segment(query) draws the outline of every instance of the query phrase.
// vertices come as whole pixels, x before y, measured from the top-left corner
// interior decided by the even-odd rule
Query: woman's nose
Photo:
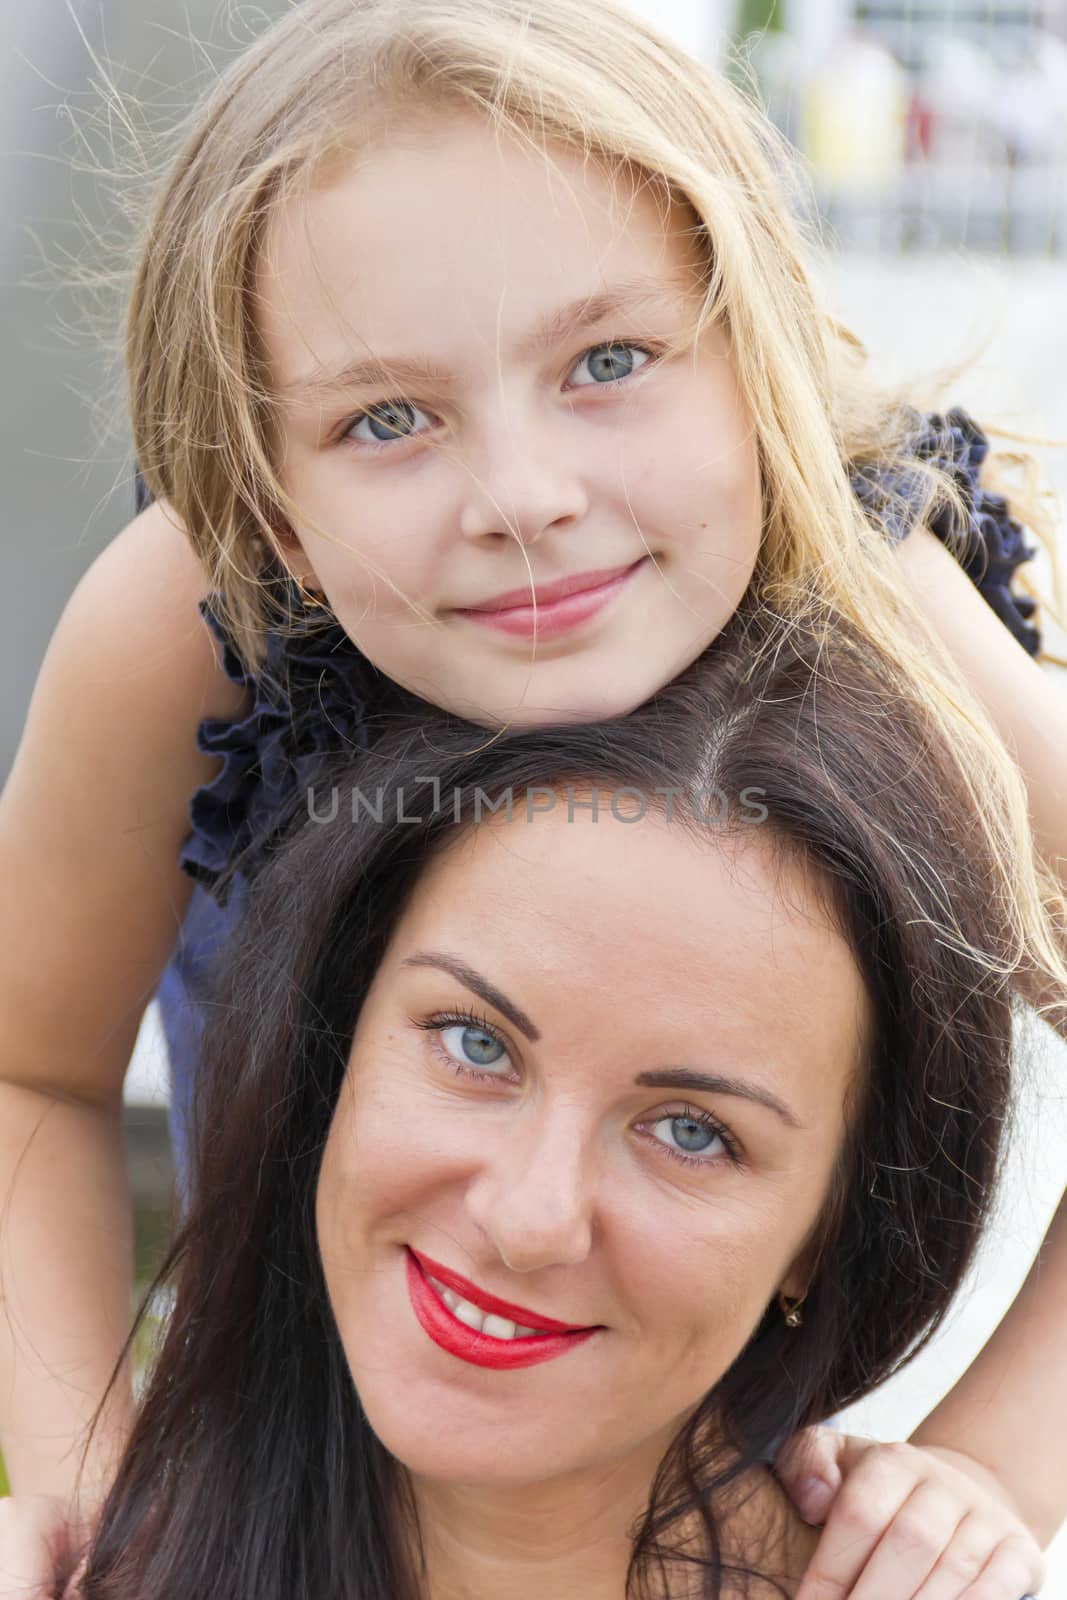
[[[486,1164],[467,1192],[467,1205],[475,1221],[493,1241],[505,1265],[517,1272],[532,1271],[558,1264],[577,1264],[590,1252],[595,1186],[594,1158],[574,1127],[564,1131],[557,1124],[530,1131],[518,1144],[505,1137],[495,1158]]]

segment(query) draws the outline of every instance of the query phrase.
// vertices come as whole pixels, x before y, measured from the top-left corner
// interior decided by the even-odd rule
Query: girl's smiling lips
[[[432,1276],[480,1309],[524,1326],[541,1331],[559,1333],[585,1331],[589,1326],[571,1325],[539,1314],[501,1299],[480,1289],[455,1271],[416,1251],[408,1245],[408,1249],[425,1273]]]
[[[473,607],[456,608],[457,614],[504,633],[543,637],[563,632],[586,620],[604,607],[650,558],[644,555],[637,561],[617,568],[593,570],[569,576],[550,584],[506,591]]]

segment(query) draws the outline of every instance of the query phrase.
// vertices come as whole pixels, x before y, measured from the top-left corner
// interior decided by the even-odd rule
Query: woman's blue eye
[[[455,1059],[477,1067],[492,1065],[507,1055],[500,1041],[486,1030],[469,1024],[456,1024],[441,1029],[441,1040],[447,1050]]]
[[[673,1114],[657,1120],[653,1127],[659,1127],[661,1123],[669,1124],[671,1137],[676,1141],[675,1149],[667,1145],[668,1152],[682,1159],[706,1161],[712,1157],[717,1142],[727,1154],[725,1141],[716,1126],[706,1120],[686,1114]]]
[[[646,1133],[667,1123],[673,1144],[653,1133],[653,1142],[670,1159],[696,1169],[717,1167],[723,1155],[735,1166],[740,1164],[740,1153],[732,1135],[709,1114],[689,1108],[661,1116],[642,1125]],[[417,1026],[436,1036],[434,1051],[444,1051],[457,1074],[500,1080],[501,1074],[482,1070],[509,1059],[507,1047],[494,1031],[471,1018],[450,1019],[440,1015],[418,1022]]]
[[[381,401],[350,420],[342,437],[373,448],[384,446],[417,436],[415,417],[428,415],[406,399]],[[605,343],[590,348],[580,357],[573,370],[588,362],[591,370],[598,374],[591,383],[578,383],[577,387],[601,386],[626,379],[635,371],[634,354],[644,357],[646,362],[655,358],[652,350],[639,344],[623,341]],[[357,435],[356,429],[366,423],[371,430],[370,437]]]

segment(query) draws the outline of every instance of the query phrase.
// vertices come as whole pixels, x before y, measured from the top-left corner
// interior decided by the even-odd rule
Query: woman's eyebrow
[[[496,1009],[533,1043],[540,1039],[540,1031],[526,1014],[498,990],[489,980],[458,958],[440,952],[418,952],[402,961],[403,966],[427,966],[444,970]]]
[[[770,1091],[745,1079],[739,1079],[723,1074],[707,1074],[685,1067],[666,1067],[639,1072],[634,1079],[635,1086],[667,1088],[736,1096],[764,1106],[774,1112],[790,1127],[799,1129],[804,1125],[789,1106]],[[536,1042],[542,1036],[532,1020],[485,977],[460,959],[442,952],[420,951],[402,961],[403,966],[427,966],[445,971],[492,1006],[530,1040]]]
[[[519,354],[526,357],[550,346],[561,339],[629,308],[658,301],[674,301],[683,291],[681,281],[643,275],[627,279],[605,290],[582,297],[549,314],[521,343]],[[287,397],[297,394],[314,399],[338,391],[397,382],[428,383],[446,388],[453,382],[452,375],[442,367],[421,359],[398,356],[394,358],[374,358],[349,363],[332,372],[315,370],[282,385],[281,393]]]
[[[804,1125],[792,1110],[772,1092],[745,1079],[739,1079],[721,1074],[707,1074],[683,1067],[672,1067],[640,1072],[634,1082],[640,1086],[683,1089],[698,1092],[732,1095],[760,1104],[776,1113],[789,1126],[800,1130]]]

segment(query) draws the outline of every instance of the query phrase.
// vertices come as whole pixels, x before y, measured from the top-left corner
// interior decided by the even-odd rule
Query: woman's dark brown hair
[[[831,1414],[869,1391],[914,1354],[941,1322],[970,1261],[990,1204],[1008,1098],[1014,949],[1011,910],[988,891],[997,880],[957,778],[920,706],[898,686],[893,666],[839,626],[832,652],[798,634],[768,650],[737,621],[711,652],[639,710],[611,722],[487,736],[449,719],[391,730],[353,772],[332,775],[313,797],[317,815],[337,814],[329,824],[305,818],[256,883],[233,950],[200,1067],[193,1187],[188,1215],[159,1278],[177,1289],[172,1314],[132,1437],[94,1539],[83,1587],[86,1600],[426,1600],[418,1568],[419,1535],[405,1473],[369,1427],[345,1361],[319,1262],[313,1206],[318,1172],[360,1008],[404,904],[428,861],[472,821],[476,790],[493,804],[535,788],[632,789],[686,827],[743,834],[752,825],[807,869],[853,952],[867,989],[873,1023],[868,1061],[831,1195],[817,1233],[817,1259],[800,1329],[789,1329],[773,1304],[746,1349],[681,1430],[662,1461],[634,1541],[627,1596],[655,1595],[673,1533],[699,1515],[708,1534],[699,1577],[708,1600],[723,1592],[716,1515],[724,1487],[765,1454],[784,1431]]]

